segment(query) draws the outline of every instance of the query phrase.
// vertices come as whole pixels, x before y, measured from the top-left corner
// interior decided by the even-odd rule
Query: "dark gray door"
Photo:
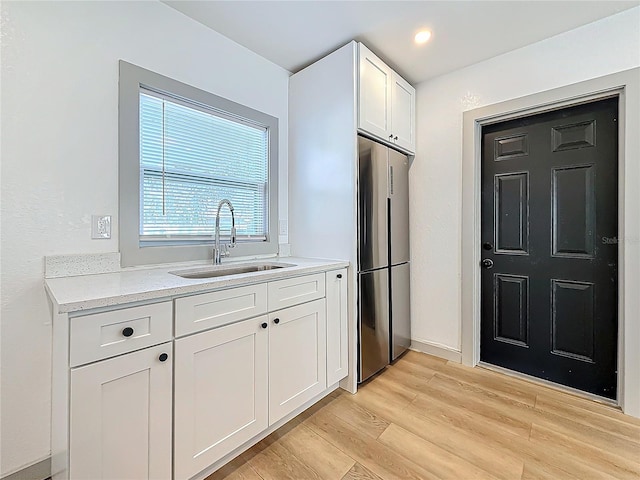
[[[618,97],[483,127],[482,143],[482,305],[481,360],[608,398],[616,398],[617,335],[618,137],[617,119]]]

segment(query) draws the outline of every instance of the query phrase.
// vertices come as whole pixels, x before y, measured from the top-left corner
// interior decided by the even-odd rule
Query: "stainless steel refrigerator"
[[[409,233],[408,169],[409,161],[407,156],[372,140],[358,136],[358,143],[358,314],[358,381],[362,382],[383,368],[405,351],[410,345]]]

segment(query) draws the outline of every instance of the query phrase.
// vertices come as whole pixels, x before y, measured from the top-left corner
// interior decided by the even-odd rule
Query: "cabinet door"
[[[113,480],[132,479],[171,479],[172,352],[171,343],[167,343],[71,370],[70,433],[70,479],[109,479]]]
[[[326,299],[327,321],[327,386],[331,386],[348,375],[348,351],[347,310],[347,268],[326,273]]]
[[[326,315],[325,298],[269,314],[269,425],[273,424],[326,389]]]
[[[268,427],[268,386],[267,382],[268,366],[268,317],[262,316],[193,335],[175,341],[174,457],[176,479],[186,479],[192,477]]]
[[[359,43],[359,73],[358,116],[358,128],[387,141],[391,141],[391,98],[392,70],[374,54],[363,45]]]
[[[393,72],[392,77],[392,94],[391,121],[393,138],[395,144],[411,153],[415,153],[415,89],[399,75]]]

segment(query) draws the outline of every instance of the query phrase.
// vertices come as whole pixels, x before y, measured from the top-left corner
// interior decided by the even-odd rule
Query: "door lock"
[[[481,262],[481,266],[486,269],[490,269],[493,267],[494,263],[491,259],[483,259]]]

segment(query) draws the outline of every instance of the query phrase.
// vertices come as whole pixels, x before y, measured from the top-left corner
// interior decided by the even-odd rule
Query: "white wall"
[[[117,168],[118,160],[118,59],[122,59],[280,118],[280,217],[287,218],[288,72],[159,2],[2,2],[2,123],[1,230],[2,320],[1,371],[2,389],[0,477],[50,455],[50,386],[51,324],[43,283],[43,256],[55,254],[110,252],[118,250],[116,227],[111,240],[90,240],[90,215],[97,213],[111,214],[117,228],[118,184]]]
[[[640,66],[640,6],[616,15],[420,84],[417,88],[417,155],[410,171],[412,282],[412,338],[417,341],[458,351],[461,347],[461,223],[463,112],[469,110]]]

